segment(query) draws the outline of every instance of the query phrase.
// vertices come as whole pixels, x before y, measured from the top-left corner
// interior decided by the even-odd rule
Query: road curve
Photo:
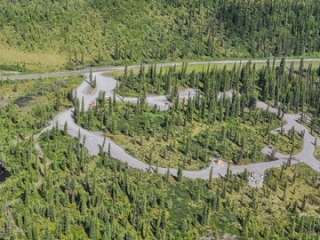
[[[177,176],[177,169],[150,165],[134,157],[128,153],[120,146],[108,138],[105,138],[102,133],[89,131],[76,124],[73,117],[73,109],[69,109],[57,115],[51,122],[49,126],[43,132],[48,130],[54,126],[58,126],[62,130],[66,122],[68,125],[67,133],[74,138],[80,138],[84,145],[88,150],[89,154],[96,155],[101,151],[109,152],[113,158],[125,163],[130,167],[144,171],[152,171],[161,174],[165,174],[169,171],[171,175]],[[249,179],[249,183],[253,186],[261,186],[263,182],[263,178],[265,171],[271,168],[278,167],[288,163],[289,157],[276,152],[275,156],[276,160],[272,161],[245,165],[232,165],[212,163],[206,169],[192,171],[186,170],[183,171],[183,176],[192,179],[209,179],[211,174],[213,178],[221,177],[226,175],[229,169],[232,174],[238,174],[247,171],[252,175]],[[304,133],[304,141],[303,150],[298,154],[291,158],[291,164],[296,164],[302,162],[306,164],[318,172],[320,172],[320,162],[313,155],[315,148],[315,138],[309,133],[308,129],[298,122],[299,115],[295,114],[284,114],[284,119],[286,123],[283,127],[283,131],[289,131],[293,126],[296,131]],[[99,92],[104,91],[107,97],[113,97],[113,92],[117,85],[117,81],[110,77],[106,77],[99,72],[93,74],[96,78],[96,88],[93,92],[87,80],[85,81],[76,89],[76,95],[81,101],[84,100],[84,109],[87,110],[98,98]],[[169,100],[164,96],[147,97],[147,102],[152,105],[156,105],[160,108]],[[269,106],[262,102],[258,102],[256,107],[276,113],[278,110]],[[117,100],[121,100],[135,102],[134,98],[129,99],[117,96]],[[266,154],[270,154],[271,150],[269,147],[262,150]],[[188,89],[188,96],[195,91]],[[181,97],[185,97],[187,93],[181,93]],[[89,79],[89,74],[85,74],[86,78]],[[166,110],[167,105],[163,110]]]
[[[108,72],[110,73],[114,71],[123,71],[125,67],[123,66],[104,66],[102,67],[97,67],[87,68],[76,70],[64,71],[41,73],[20,74],[8,75],[0,75],[0,80],[31,80],[47,78],[64,77],[87,74],[91,71],[98,73],[99,72]],[[265,63],[269,60],[273,62],[274,58],[268,58],[266,59],[256,59],[248,60],[250,59],[234,60],[226,60],[204,61],[192,61],[187,63],[190,65],[198,65],[215,64],[219,65],[228,64],[238,64],[242,63],[244,64],[250,62],[258,64]],[[160,63],[156,65],[160,66],[181,66],[183,62],[171,62],[167,63]],[[304,58],[304,62],[320,62],[320,58]],[[291,58],[286,60],[287,63],[295,62],[299,62],[302,58]],[[132,69],[139,68],[141,65],[130,65],[127,69]],[[274,62],[279,63],[282,59],[278,58]],[[149,66],[151,64],[145,64],[145,66]]]

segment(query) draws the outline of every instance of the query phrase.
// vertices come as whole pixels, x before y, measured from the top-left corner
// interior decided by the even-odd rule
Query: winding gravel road
[[[110,139],[104,137],[102,133],[89,131],[79,126],[74,122],[72,108],[57,115],[51,122],[49,126],[43,132],[57,125],[61,130],[67,122],[68,126],[68,134],[75,138],[80,138],[91,155],[97,155],[101,149],[106,152],[110,149],[111,156],[115,159],[128,164],[128,166],[144,171],[152,171],[161,174],[166,174],[168,170],[171,175],[177,176],[177,169],[160,167],[150,165],[134,157],[128,153],[120,146]],[[298,154],[291,158],[291,164],[296,164],[302,162],[306,164],[318,172],[320,172],[320,162],[313,155],[315,148],[315,138],[309,133],[308,129],[298,122],[299,115],[295,114],[284,114],[284,119],[286,123],[283,127],[283,131],[289,131],[293,126],[296,131],[304,133],[304,141],[303,150]],[[90,105],[94,104],[100,92],[104,91],[107,97],[113,97],[113,92],[117,85],[117,81],[110,77],[103,76],[102,73],[93,73],[96,78],[97,86],[95,90],[92,90],[87,80],[83,82],[76,91],[77,96],[80,100],[84,98],[84,109],[87,111]],[[276,167],[280,167],[284,164],[288,163],[290,157],[276,152],[275,156],[276,160],[272,161],[245,165],[231,165],[229,168],[232,174],[238,174],[247,170],[252,175],[249,179],[249,184],[256,187],[262,186],[264,173],[268,169]],[[224,163],[220,164],[212,162],[209,167],[201,170],[193,171],[183,170],[183,176],[192,179],[208,179],[211,171],[214,178],[227,175],[228,166]],[[156,106],[161,110],[166,110],[171,106],[166,96],[149,96],[146,100],[149,105]],[[269,106],[262,102],[258,102],[256,107],[276,113],[279,111]],[[195,95],[195,90],[188,89],[180,93],[181,98],[191,97]],[[135,98],[128,98],[117,96],[117,101],[126,101],[134,103],[138,100]],[[266,154],[271,154],[272,148],[266,148],[261,151]],[[89,75],[85,74],[88,80]],[[275,132],[280,130],[276,128]]]

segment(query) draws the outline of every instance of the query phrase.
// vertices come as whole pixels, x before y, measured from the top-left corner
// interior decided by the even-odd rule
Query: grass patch
[[[65,69],[67,63],[67,59],[64,55],[51,52],[43,52],[45,51],[39,52],[30,52],[24,51],[14,48],[9,47],[4,45],[0,45],[0,70],[6,71],[21,72],[40,72],[55,71]]]
[[[320,146],[316,147],[314,154],[317,159],[320,160],[320,147],[318,147]]]
[[[82,76],[76,76],[74,77],[52,78],[37,80],[11,81],[0,81],[0,106],[4,107],[9,104],[15,104],[21,107],[25,107],[29,106],[29,109],[44,101],[55,98],[57,99],[56,103],[57,105],[61,105],[63,107],[71,107],[70,102],[66,100],[68,94],[72,89],[76,87],[82,82],[83,78]],[[61,101],[57,98],[60,97]]]
[[[281,153],[290,154],[294,155],[300,153],[298,152],[302,151],[303,145],[303,137],[299,134],[296,132],[292,133],[294,134],[281,134],[275,138],[274,143],[274,145],[279,152]]]

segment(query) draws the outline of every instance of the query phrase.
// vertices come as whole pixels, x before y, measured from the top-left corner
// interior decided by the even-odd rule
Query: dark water
[[[32,96],[23,96],[18,98],[17,98],[14,103],[20,107],[26,107],[33,98]]]
[[[0,161],[0,183],[5,181],[10,175],[10,173],[5,169],[1,163]]]

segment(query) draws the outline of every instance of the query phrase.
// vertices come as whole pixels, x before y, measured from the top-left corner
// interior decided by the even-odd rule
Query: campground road
[[[158,166],[150,165],[138,159],[126,152],[124,148],[105,136],[101,133],[93,132],[83,128],[74,122],[73,113],[73,109],[69,109],[57,115],[51,122],[49,126],[45,131],[57,125],[61,130],[67,122],[68,126],[68,134],[75,138],[80,138],[84,145],[88,150],[91,155],[97,155],[101,151],[110,152],[112,157],[122,162],[127,163],[129,167],[135,168],[144,171],[152,171],[161,174],[165,174],[169,171],[171,175],[177,176],[177,169]],[[276,160],[272,161],[242,165],[235,165],[219,164],[212,162],[206,169],[191,171],[187,170],[183,170],[183,176],[192,179],[209,179],[211,172],[213,178],[224,176],[227,174],[229,168],[232,174],[238,174],[247,171],[253,175],[249,181],[252,186],[261,186],[263,182],[263,178],[265,171],[272,168],[281,166],[288,163],[289,157],[279,153],[275,153]],[[320,162],[313,155],[315,148],[315,138],[309,133],[308,129],[298,122],[299,115],[295,114],[284,114],[284,119],[286,123],[283,127],[285,131],[289,131],[293,126],[297,132],[303,133],[304,142],[302,151],[298,154],[292,157],[291,164],[295,164],[303,162],[318,172],[320,172]],[[117,81],[111,77],[107,77],[98,72],[93,74],[96,78],[96,88],[93,92],[87,80],[78,87],[76,96],[80,99],[84,99],[84,109],[87,111],[90,105],[94,104],[101,90],[106,93],[106,97],[113,97],[113,92],[117,85]],[[146,99],[148,104],[157,106],[161,110],[165,111],[169,108],[166,96],[153,96]],[[256,107],[275,113],[279,110],[273,108],[262,102],[258,102]],[[137,100],[133,98],[128,99],[118,96],[117,101],[128,101],[133,103]],[[266,154],[270,154],[271,150],[270,147],[262,150]],[[189,88],[188,92],[194,93],[196,91]],[[179,95],[183,98],[186,94],[182,93]],[[86,78],[89,79],[89,74],[85,74]]]
[[[104,137],[102,133],[92,132],[79,126],[74,121],[72,108],[57,115],[42,132],[48,131],[57,123],[59,128],[63,129],[65,123],[68,122],[68,134],[73,137],[78,138],[80,133],[81,140],[86,139],[84,145],[88,150],[91,155],[97,155],[101,150],[108,151],[110,145],[111,155],[113,158],[126,163],[131,167],[144,171],[153,171],[161,174],[165,174],[169,171],[171,175],[177,176],[177,169],[150,165],[134,157],[128,153],[120,146],[110,139]],[[111,77],[106,77],[101,73],[107,73],[111,74],[114,71],[119,71],[124,70],[125,66],[109,66],[105,67],[99,67],[87,68],[79,70],[42,73],[22,74],[0,76],[0,80],[27,80],[47,78],[64,77],[79,75],[85,75],[88,80],[91,69],[97,80],[97,90],[91,91],[88,82],[84,81],[76,90],[77,96],[80,100],[84,99],[84,109],[86,110],[94,103],[98,96],[100,91],[104,91],[107,97],[112,97],[115,89],[117,85],[117,81]],[[265,171],[271,168],[278,167],[288,163],[289,157],[279,153],[275,153],[276,160],[272,161],[245,165],[235,165],[219,164],[212,162],[207,168],[195,171],[183,170],[183,176],[192,179],[209,179],[212,172],[212,177],[218,177],[225,176],[229,169],[232,174],[237,174],[247,171],[253,175],[248,182],[253,186],[261,186],[263,182],[263,178]],[[311,135],[307,128],[298,122],[298,115],[290,114],[284,114],[286,125],[284,125],[285,132],[295,126],[296,131],[303,132],[304,139],[303,150],[298,154],[292,157],[291,164],[296,164],[302,162],[306,164],[318,172],[320,172],[320,162],[313,155],[315,148],[315,137]],[[188,62],[189,65],[220,64],[235,64],[252,62],[258,64],[266,63],[268,59],[251,60],[231,60],[209,61],[200,61]],[[148,96],[146,100],[148,104],[157,106],[160,110],[165,111],[169,109],[171,104],[166,96]],[[196,96],[196,89],[187,89],[179,93],[179,98],[186,98]],[[263,109],[273,112],[277,112],[278,110],[267,106],[265,103],[258,102],[257,107]],[[117,96],[117,100],[127,102],[136,103],[138,99]],[[183,62],[172,62],[170,63],[158,63],[157,66],[180,66]],[[320,58],[305,58],[304,63],[320,62]],[[300,58],[285,59],[287,63],[294,62],[299,62]],[[262,150],[267,155],[272,151],[269,147]],[[139,68],[140,65],[130,65],[129,69]],[[225,93],[221,93],[227,96],[232,95],[232,91]],[[282,59],[276,59],[277,64]],[[274,61],[271,57],[269,61]]]

